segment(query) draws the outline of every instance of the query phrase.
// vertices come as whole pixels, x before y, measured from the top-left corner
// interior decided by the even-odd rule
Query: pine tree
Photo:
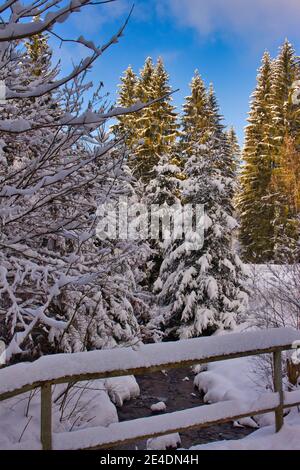
[[[144,67],[141,71],[140,78],[137,85],[137,98],[144,103],[155,99],[164,98],[148,107],[136,116],[135,124],[136,126],[136,144],[133,149],[132,169],[135,175],[147,182],[153,177],[153,167],[158,164],[160,156],[169,154],[178,134],[177,118],[170,94],[172,89],[169,83],[169,77],[165,69],[162,59],[160,57],[155,67],[153,65],[152,59],[148,58],[145,63]]]
[[[211,135],[213,135],[214,141],[214,148],[218,153],[218,157],[213,164],[217,165],[216,168],[219,169],[224,177],[227,176],[233,180],[235,175],[234,168],[234,161],[231,152],[228,140],[226,136],[224,125],[222,123],[223,117],[220,113],[218,104],[213,85],[210,84],[208,95],[208,121],[207,128]],[[234,196],[232,192],[231,197]]]
[[[294,82],[299,78],[299,70],[297,66],[297,62],[293,46],[286,40],[280,49],[278,57],[273,61],[272,86],[271,94],[272,92],[272,136],[274,143],[273,167],[280,166],[280,156],[281,146],[286,136],[291,130],[294,118],[292,113],[293,108],[290,97]]]
[[[155,152],[159,157],[165,154],[170,155],[174,143],[178,135],[178,127],[176,109],[172,104],[172,97],[168,95],[172,92],[172,88],[169,83],[169,76],[164,66],[163,59],[159,57],[153,77],[153,84],[154,96],[157,98],[165,98],[151,107],[154,119],[153,128],[153,132],[157,136],[154,142],[155,148],[154,146]]]
[[[226,134],[228,142],[230,149],[231,158],[233,163],[233,170],[235,173],[239,170],[241,162],[241,150],[235,130],[233,126],[232,126],[227,130]]]
[[[198,71],[196,70],[190,85],[191,91],[191,95],[185,98],[185,102],[183,106],[182,128],[181,141],[181,148],[184,155],[190,156],[194,151],[194,144],[199,143],[205,143],[208,136],[209,105],[206,89],[203,81]]]
[[[99,256],[98,267],[102,272],[98,279],[97,283],[90,286],[84,299],[82,299],[82,289],[72,293],[66,300],[70,309],[76,309],[77,304],[80,303],[80,309],[71,324],[62,344],[64,350],[71,351],[111,348],[121,345],[129,345],[137,341],[141,338],[140,322],[149,316],[147,305],[139,295],[139,285],[141,278],[139,270],[144,265],[148,255],[147,244],[131,240],[113,239],[91,240],[88,247],[90,260],[95,271],[97,264],[96,260]],[[129,169],[124,166],[119,154],[119,149],[112,149],[93,170],[94,174],[105,175],[105,178],[99,178],[97,192],[92,195],[97,198],[95,202],[98,209],[103,203],[108,204],[117,211],[120,196],[126,196],[130,202],[135,196],[132,177]],[[100,220],[101,215],[97,214]],[[91,195],[87,198],[88,202]]]
[[[33,76],[39,77],[43,74],[49,70],[49,57],[51,58],[52,53],[50,48],[48,44],[49,35],[45,33],[41,33],[28,38],[25,42],[25,44],[30,63],[31,72]],[[34,21],[39,21],[40,17],[38,16],[34,18]]]
[[[300,258],[299,242],[300,228],[299,212],[300,194],[300,151],[296,149],[293,137],[285,137],[279,158],[280,166],[276,167],[273,171],[271,183],[271,192],[273,189],[274,210],[275,214],[274,223],[274,258],[276,262],[298,262]]]
[[[47,93],[40,97],[35,97],[25,98],[21,100],[10,100],[10,104],[3,109],[3,119],[7,118],[13,119],[15,115],[30,119],[37,114],[36,110],[39,109],[39,122],[43,128],[35,133],[42,139],[33,139],[31,133],[20,135],[5,135],[4,155],[10,165],[17,165],[25,159],[31,160],[35,158],[42,149],[46,150],[53,137],[52,132],[48,130],[46,124],[53,118],[58,119],[62,114],[59,109],[59,103],[60,99],[58,95],[54,98],[51,93]],[[58,68],[53,67],[51,62],[52,56],[52,52],[48,44],[48,36],[44,33],[32,37],[23,43],[24,47],[20,47],[20,44],[15,42],[10,43],[9,48],[6,70],[3,70],[2,76],[6,82],[8,87],[13,87],[17,86],[21,89],[31,86],[35,86],[41,82],[49,82],[55,78],[59,72]],[[5,61],[4,53],[0,60]]]
[[[296,249],[299,238],[299,227],[298,214],[294,212],[294,207],[289,202],[289,195],[287,191],[288,174],[291,169],[290,165],[295,156],[296,144],[298,138],[297,125],[298,117],[291,99],[291,95],[293,91],[293,85],[300,76],[294,49],[292,45],[286,40],[281,48],[278,56],[274,62],[273,68],[272,89],[272,127],[271,132],[273,145],[272,161],[273,171],[270,185],[271,199],[274,209],[274,218],[273,222],[274,230],[273,238],[274,248],[274,260],[281,261],[286,259],[295,260],[298,258]]]
[[[123,107],[129,107],[135,104],[137,100],[137,95],[136,91],[137,83],[137,77],[130,65],[126,70],[121,78],[121,83],[119,86],[119,90],[117,104]],[[117,122],[111,129],[118,139],[123,139],[126,144],[131,149],[135,141],[136,128],[135,124],[136,120],[136,116],[132,114],[129,115],[119,116],[118,115]]]
[[[250,111],[249,124],[246,130],[246,142],[243,157],[245,164],[241,172],[241,192],[238,202],[241,218],[241,239],[245,260],[257,262],[280,261],[287,257],[288,245],[292,247],[290,251],[294,256],[299,237],[298,216],[289,202],[290,198],[287,192],[286,182],[288,178],[290,164],[297,152],[297,142],[299,138],[299,114],[291,98],[293,91],[293,85],[299,77],[299,70],[292,45],[286,40],[280,50],[278,57],[272,63],[268,53],[265,53]]]
[[[273,151],[271,138],[272,118],[272,64],[270,56],[267,52],[263,55],[262,64],[257,77],[257,85],[252,97],[251,105],[245,137],[245,145],[243,153],[244,164],[241,170],[241,191],[237,201],[240,217],[240,238],[244,260],[258,263],[273,260],[273,231],[274,209],[271,198],[270,185],[273,167]]]
[[[181,169],[175,156],[171,156],[163,155],[160,159],[158,164],[153,168],[153,177],[145,189],[145,194],[143,199],[155,220],[156,223],[163,220],[164,216],[169,217],[175,206],[181,204],[182,176]],[[163,238],[166,234],[162,233],[161,225],[156,238],[151,239],[152,256],[148,264],[148,287],[152,291],[159,274],[164,255],[164,245],[165,241]]]
[[[226,136],[223,130],[215,97],[212,90],[207,94],[204,87],[202,106],[197,107],[200,113],[204,112],[204,117],[197,116],[189,98],[189,109],[192,114],[189,119],[187,107],[184,121],[193,123],[200,136],[205,138],[205,144],[193,141],[189,142],[185,133],[185,142],[188,156],[185,167],[187,178],[183,183],[184,203],[193,205],[203,204],[205,213],[201,221],[204,228],[204,239],[202,244],[201,234],[197,231],[185,231],[184,239],[171,239],[165,249],[164,259],[156,286],[160,288],[159,301],[163,314],[163,326],[167,338],[188,338],[212,333],[217,329],[229,329],[234,327],[239,315],[244,309],[247,296],[242,284],[244,276],[242,263],[232,248],[232,231],[238,225],[233,216],[232,200],[234,181],[228,166],[225,162],[230,163],[230,154]],[[196,82],[201,83],[197,75]]]
[[[173,90],[169,84],[169,77],[165,69],[162,59],[160,57],[155,66],[152,60],[149,56],[145,62],[144,66],[140,72],[138,79],[130,68],[126,70],[120,89],[118,103],[128,106],[133,104],[138,101],[146,103],[156,99],[164,98],[155,103],[136,114],[118,119],[118,124],[112,128],[117,136],[123,135],[127,136],[126,141],[129,151],[129,164],[135,177],[143,180],[146,184],[151,179],[154,166],[158,164],[159,159],[162,155],[169,154],[178,134],[178,129],[177,118],[170,94]]]
[[[155,66],[151,57],[147,57],[143,67],[140,71],[140,75],[138,80],[136,92],[138,97],[142,102],[147,103],[149,99],[154,99],[153,90],[153,78],[155,70]]]

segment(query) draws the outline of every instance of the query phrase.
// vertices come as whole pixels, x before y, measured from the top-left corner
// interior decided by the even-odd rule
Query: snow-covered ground
[[[64,385],[56,385],[53,389],[53,433],[67,433],[102,426],[106,427],[118,421],[116,406],[121,407],[125,400],[129,400],[140,395],[139,387],[134,377],[129,376],[75,384],[66,394]],[[270,391],[270,371],[266,360],[255,357],[246,357],[210,363],[205,367],[195,367],[194,385],[204,393],[204,402],[208,404],[234,400],[243,404],[255,402],[261,394]],[[274,306],[281,305],[276,295],[281,293],[277,286],[286,283],[293,286],[293,273],[284,272],[277,267],[268,268],[263,266],[252,267],[252,284],[261,288],[262,296],[257,293],[252,295],[250,303],[250,315],[245,323],[238,326],[234,333],[219,332],[214,338],[203,338],[203,356],[230,351],[235,343],[238,351],[249,350],[249,344],[261,347],[263,333],[259,332],[260,324],[256,324],[254,312],[270,312]],[[274,433],[274,414],[270,413],[242,419],[232,425],[237,426],[247,426],[257,430],[246,438],[236,441],[225,441],[196,446],[192,449],[300,449],[300,413],[294,407],[285,418],[285,426],[278,434]],[[40,398],[38,389],[34,394],[28,393],[0,403],[0,448],[4,449],[20,445],[30,448],[32,443],[39,443],[40,429]],[[160,352],[158,356],[153,349],[154,345],[140,346],[137,351],[127,350],[125,355],[115,357],[118,363],[123,359],[124,367],[134,366],[137,359],[143,364],[157,364],[168,360],[170,344],[165,343],[158,346]],[[181,348],[172,349],[172,359],[182,357],[189,359],[199,357],[199,351],[195,353],[194,340],[181,341]],[[174,447],[181,442],[177,434],[170,435],[148,440],[147,447],[155,449]],[[165,403],[153,403],[151,408],[153,412],[161,412],[166,410]],[[78,366],[76,355],[71,355],[68,373]],[[235,333],[251,332],[251,334],[238,342]],[[22,364],[18,366],[23,372],[30,372],[33,365]],[[284,341],[276,328],[273,333],[276,341]],[[114,351],[108,358],[110,366],[114,368]],[[44,364],[55,359],[46,357],[40,360]],[[9,368],[3,370],[4,376],[9,379]],[[91,357],[98,354],[96,352],[86,354],[85,358]],[[1,387],[8,388],[9,380],[2,383]],[[276,326],[295,326],[289,320],[288,325],[282,324]],[[50,374],[50,368],[43,367],[45,373]],[[272,320],[268,326],[275,326]],[[264,315],[259,319],[264,321]],[[292,314],[297,315],[296,309]]]
[[[237,331],[259,330],[259,328],[282,327],[290,327],[294,329],[300,329],[300,314],[299,293],[300,265],[293,266],[263,265],[253,265],[248,267],[247,271],[249,275],[248,285],[250,289],[249,308],[245,318],[245,323],[237,327]],[[271,391],[271,385],[272,381],[270,363],[267,358],[247,357],[208,364],[205,370],[201,367],[195,368],[196,375],[194,380],[195,386],[204,393],[204,401],[208,403],[216,403],[234,399],[242,402],[253,402],[263,392]],[[274,413],[270,413],[242,419],[232,424],[236,426],[248,426],[254,428],[259,428],[250,435],[242,439],[216,442],[192,447],[191,450],[223,450],[227,449],[246,450],[300,450],[300,410],[292,408],[285,417],[285,425],[279,433],[275,433],[274,424]],[[231,333],[220,332],[222,335]]]
[[[249,303],[249,307],[246,313],[246,322],[266,328],[275,327],[291,327],[295,329],[300,329],[300,312],[299,293],[300,271],[300,265],[248,265],[247,270],[249,277],[247,284],[250,289]]]
[[[270,426],[264,427],[256,431],[243,439],[237,440],[220,441],[207,444],[194,446],[189,449],[198,451],[205,450],[300,450],[300,423],[299,416],[297,421],[299,424],[286,424],[279,433],[274,433],[274,427]]]
[[[300,328],[299,281],[300,271],[299,266],[257,265],[252,265],[247,267],[249,276],[248,286],[251,291],[249,302],[249,309],[246,316],[246,322],[238,327],[238,331],[256,330],[260,328],[285,327]],[[270,390],[272,381],[270,358],[247,357],[208,364],[207,369],[196,375],[195,384],[204,394],[204,400],[208,403],[216,403],[232,399],[236,399],[242,402],[248,402],[253,400],[263,392]],[[285,427],[278,433],[274,432],[274,414],[270,413],[242,419],[234,426],[247,426],[260,428],[247,437],[236,441],[223,441],[202,445],[194,446],[192,450],[219,449],[287,449],[296,450],[300,449],[300,413],[297,408],[292,408],[285,418]],[[286,377],[284,381],[285,388],[287,388]]]
[[[53,387],[53,433],[71,431],[75,431],[89,427],[106,426],[118,422],[118,416],[116,406],[122,406],[123,402],[139,395],[139,387],[134,377],[126,376],[103,380],[96,380],[88,382],[79,382],[66,393],[66,385],[57,385]],[[9,449],[19,443],[26,448],[36,448],[40,440],[40,394],[38,388],[35,393],[28,393],[0,402],[0,449]]]
[[[231,400],[237,400],[244,403],[254,402],[260,395],[268,390],[268,380],[257,376],[258,362],[260,360],[252,356],[222,361],[208,364],[207,367],[195,376],[194,383],[197,388],[204,393],[204,403],[214,403]],[[273,423],[274,419],[273,414],[255,416],[255,420],[251,418],[244,418],[234,425],[242,425],[256,428],[262,425],[268,425]],[[243,327],[241,325],[238,330],[243,331]],[[221,334],[230,335],[230,333],[223,333]],[[248,325],[244,326],[248,329]]]

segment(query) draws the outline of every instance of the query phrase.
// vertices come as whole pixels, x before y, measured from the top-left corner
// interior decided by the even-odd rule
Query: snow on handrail
[[[185,430],[199,428],[210,425],[218,424],[230,420],[234,421],[250,415],[252,416],[273,411],[279,405],[279,397],[277,393],[264,393],[252,403],[247,403],[237,400],[233,400],[211,404],[160,415],[115,423],[107,427],[98,427],[69,432],[53,434],[53,449],[60,450],[100,449],[119,445],[123,445],[138,439],[143,439],[160,436],[169,433],[181,432]]]
[[[276,328],[264,330],[257,330],[240,333],[235,333],[163,343],[143,345],[133,348],[124,348],[68,354],[60,354],[45,356],[32,363],[20,363],[0,370],[0,401],[48,383],[66,383],[72,381],[88,380],[105,377],[138,374],[174,367],[187,366],[197,363],[210,362],[244,356],[260,354],[281,350],[291,349],[293,343],[300,340],[300,333],[292,329],[286,328]]]
[[[156,437],[169,433],[182,432],[191,429],[196,429],[233,420],[237,420],[250,415],[252,416],[273,411],[278,406],[279,398],[277,393],[263,393],[260,397],[253,402],[247,404],[238,400],[230,400],[213,404],[200,406],[170,413],[115,423],[106,427],[100,426],[68,432],[53,433],[53,450],[60,450],[106,449],[112,447],[126,444],[141,439]],[[24,442],[20,442],[11,446],[10,450],[42,450],[42,443],[37,439],[33,439]]]
[[[284,394],[284,408],[286,408],[294,406],[299,406],[300,404],[300,390],[294,390],[296,391],[286,392]]]

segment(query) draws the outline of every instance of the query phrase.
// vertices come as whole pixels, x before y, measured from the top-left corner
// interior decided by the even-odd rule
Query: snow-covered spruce
[[[157,233],[151,233],[151,240],[152,256],[148,263],[148,281],[149,289],[152,291],[160,269],[164,254],[164,244],[171,234],[167,233],[170,214],[171,210],[181,205],[182,175],[181,169],[175,155],[163,155],[160,159],[159,163],[153,168],[153,177],[149,183],[145,188],[145,194],[143,199],[149,211],[151,210],[152,222],[157,228]],[[163,227],[166,230],[163,232]]]
[[[184,171],[188,178],[183,182],[184,190],[184,201],[192,205],[203,204],[205,212],[201,222],[204,228],[204,240],[202,244],[200,233],[191,231],[185,234],[184,240],[172,240],[166,250],[157,285],[160,289],[159,302],[164,316],[163,325],[168,338],[188,338],[214,332],[218,328],[232,329],[239,315],[243,312],[247,302],[247,295],[243,285],[244,273],[242,263],[232,247],[233,233],[238,224],[233,216],[232,198],[234,191],[233,171],[231,166],[229,149],[226,137],[221,127],[215,101],[210,95],[198,110],[200,123],[196,128],[200,138],[206,143],[198,144],[192,140],[188,146],[188,136],[185,136],[185,146],[189,150]]]
[[[141,112],[132,116],[118,117],[117,123],[113,128],[115,135],[123,137],[130,150],[128,161],[129,165],[132,170],[135,177],[142,180],[146,183],[153,179],[153,167],[158,164],[159,160],[162,155],[170,155],[174,144],[178,135],[178,124],[175,108],[172,104],[172,88],[169,83],[169,78],[162,59],[158,57],[157,64],[153,63],[152,59],[148,56],[138,78],[130,67],[126,70],[121,80],[118,102],[121,106],[131,106],[139,102],[146,103],[152,100],[156,100],[156,102],[152,107],[147,107]]]

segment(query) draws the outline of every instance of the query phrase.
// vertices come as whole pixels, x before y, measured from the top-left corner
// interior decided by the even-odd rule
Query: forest
[[[104,350],[230,334],[246,330],[285,327],[300,330],[299,280],[300,234],[300,61],[293,46],[287,39],[280,47],[276,57],[264,52],[252,95],[243,144],[239,141],[233,126],[225,126],[215,89],[205,71],[196,69],[189,85],[189,92],[180,109],[173,104],[176,91],[170,84],[170,77],[162,57],[146,57],[139,71],[129,65],[120,78],[116,101],[112,106],[105,97],[105,84],[90,81],[89,73],[96,61],[118,44],[130,23],[132,13],[108,42],[100,46],[82,36],[71,40],[86,49],[86,55],[66,75],[54,60],[50,40],[54,34],[59,42],[68,41],[55,34],[55,27],[94,3],[89,0],[20,2],[10,0],[1,4],[0,47],[1,112],[0,138],[0,374],[18,364],[35,362],[43,356]],[[4,402],[0,402],[0,448],[9,447],[25,438],[37,426],[35,410],[27,430],[31,396],[25,414],[16,402],[13,419],[8,418]],[[98,397],[91,398],[88,387],[84,414],[75,407],[71,389],[70,404],[66,404],[67,390],[58,389],[56,399],[61,413],[59,422],[68,421],[63,430],[88,426]],[[104,418],[97,416],[95,423],[105,426],[118,419],[114,405],[122,406],[125,392],[127,399],[140,395],[139,386],[131,375],[123,384],[124,394],[106,380],[107,391]],[[255,366],[256,379],[267,389],[272,379],[272,368],[268,359],[262,358]],[[300,378],[299,362],[288,359],[284,377],[297,389]],[[191,224],[176,225],[175,220],[197,207],[202,209],[195,227],[195,212],[190,215]],[[194,385],[207,394],[211,386],[198,369]],[[226,369],[214,370],[216,388],[220,389],[228,373]],[[24,421],[23,429],[4,435],[6,426],[13,428],[17,419]],[[237,367],[237,374],[253,365],[242,361]],[[125,229],[120,216],[123,203],[128,224]],[[249,417],[251,428],[265,425]],[[299,415],[293,418],[300,429]],[[218,393],[213,402],[223,400]],[[107,417],[108,408],[113,418]]]

